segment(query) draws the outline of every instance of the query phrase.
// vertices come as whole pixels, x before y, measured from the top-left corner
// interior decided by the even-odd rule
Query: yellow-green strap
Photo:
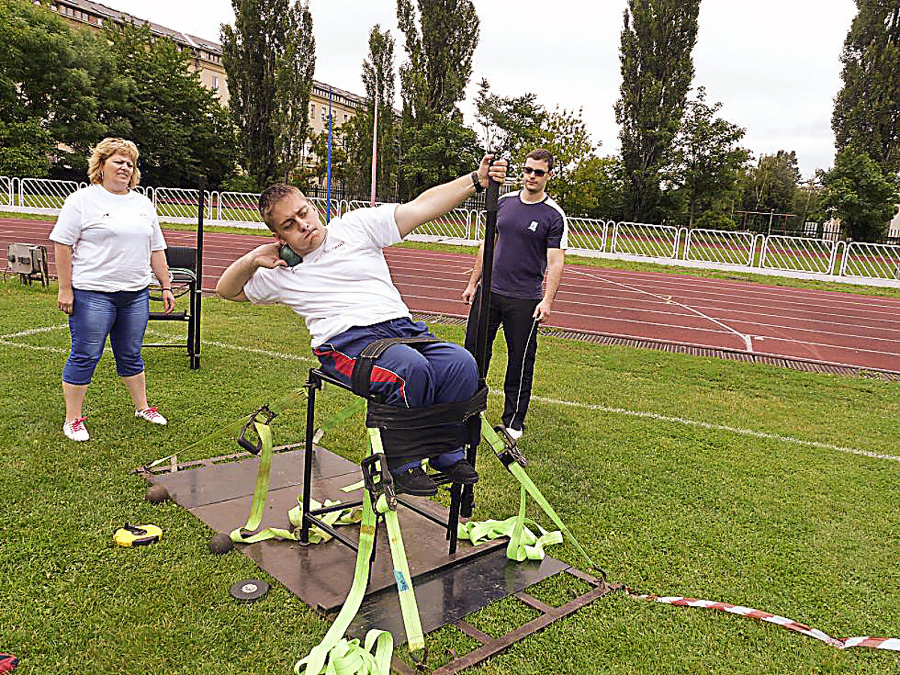
[[[506,537],[512,539],[507,549],[507,555],[512,559],[519,561],[526,559],[535,560],[542,560],[545,556],[545,547],[561,543],[563,539],[562,533],[557,530],[548,532],[531,519],[523,518],[523,525],[518,543],[514,543],[513,534],[519,515],[502,521],[495,520],[479,521],[469,521],[458,524],[458,539],[463,540],[468,540],[476,546],[486,541]],[[529,526],[537,529],[542,534],[538,537],[530,530]],[[520,510],[520,515],[524,515],[524,511]]]
[[[401,609],[407,640],[410,650],[424,649],[424,638],[409,568],[401,533],[397,512],[387,507],[386,499],[379,498],[376,508],[384,518],[388,533],[391,554],[394,568],[393,572],[398,591]],[[380,431],[376,428],[368,428],[372,454],[383,453]]]
[[[516,462],[512,462],[506,467],[520,483],[523,490],[528,492],[546,514],[584,557],[593,568],[599,569],[593,562],[590,557],[544,497],[539,490],[525,472],[523,467]],[[482,434],[490,446],[499,454],[506,451],[505,443],[482,415]]]
[[[261,423],[254,420],[254,427],[262,443],[262,449],[260,456],[255,488],[251,508],[251,512],[245,525],[231,532],[230,536],[233,542],[252,543],[244,540],[244,531],[251,532],[259,528],[265,503],[266,495],[268,491],[273,452],[273,439],[271,429],[268,424]]]
[[[344,634],[358,611],[363,599],[368,582],[369,562],[375,542],[375,533],[377,518],[367,490],[363,494],[363,508],[360,526],[359,545],[352,586],[341,610],[320,644],[313,648],[309,654],[294,665],[294,672],[298,674],[313,675],[337,673],[330,663],[332,650],[336,649],[335,657],[346,654],[345,650],[339,647]]]

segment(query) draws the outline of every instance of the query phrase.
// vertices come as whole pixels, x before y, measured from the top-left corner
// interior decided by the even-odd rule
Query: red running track
[[[765,356],[800,359],[838,365],[900,372],[900,298],[881,298],[848,293],[788,288],[726,280],[697,278],[683,275],[618,270],[568,265],[548,324],[559,328],[638,339],[648,339],[700,347],[752,353]],[[416,311],[465,316],[467,308],[460,299],[472,263],[469,255],[398,248],[387,249],[385,253],[395,281],[409,307]],[[203,289],[211,290],[227,264],[270,237],[205,233]],[[47,239],[52,224],[40,221],[0,220],[0,263],[6,269],[6,245],[14,241],[48,245],[53,274],[52,247]],[[194,233],[169,231],[164,235],[170,245],[195,245]]]

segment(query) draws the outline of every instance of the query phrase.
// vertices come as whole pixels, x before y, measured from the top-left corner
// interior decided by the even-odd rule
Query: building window
[[[97,20],[97,25],[100,27],[104,26],[103,25],[103,19],[98,17]]]
[[[315,117],[315,105],[314,103],[310,103],[310,119],[314,119]]]
[[[218,76],[214,75],[212,77],[212,87],[214,91],[218,91],[219,87],[219,83]]]

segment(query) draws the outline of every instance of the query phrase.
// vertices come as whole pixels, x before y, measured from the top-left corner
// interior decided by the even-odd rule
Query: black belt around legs
[[[351,377],[351,390],[355,393],[372,401],[370,393],[370,377],[376,361],[389,347],[399,343],[407,345],[444,342],[438,338],[427,336],[420,337],[398,337],[384,338],[374,341],[365,347],[355,362]]]

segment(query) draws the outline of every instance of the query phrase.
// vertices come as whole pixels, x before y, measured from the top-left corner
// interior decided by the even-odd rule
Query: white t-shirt
[[[111,193],[101,185],[95,184],[69,195],[66,199],[49,240],[73,247],[72,262],[72,286],[77,289],[107,292],[140,290],[148,286],[151,279],[150,256],[152,251],[164,250],[166,246],[155,210],[150,200],[133,190],[123,195]]]
[[[253,303],[280,303],[288,305],[304,319],[312,338],[311,343],[314,348],[330,338],[355,326],[365,326],[411,315],[393,283],[382,249],[402,240],[394,216],[396,205],[389,204],[373,208],[358,209],[330,222],[324,242],[293,268],[259,268],[244,286],[244,294]]]

